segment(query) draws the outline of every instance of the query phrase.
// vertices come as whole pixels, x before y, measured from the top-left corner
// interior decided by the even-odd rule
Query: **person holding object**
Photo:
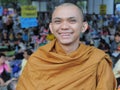
[[[83,13],[81,9],[75,5],[71,3],[63,3],[55,8],[55,10],[53,11],[51,23],[50,22],[49,27],[51,31],[56,38],[56,39],[41,47],[31,55],[24,69],[22,74],[19,79],[16,90],[116,90],[116,82],[112,69],[112,63],[109,56],[103,51],[96,48],[92,46],[88,46],[84,44],[80,43],[79,37],[80,38],[81,33],[85,32],[88,27],[88,23],[84,22],[84,18]]]

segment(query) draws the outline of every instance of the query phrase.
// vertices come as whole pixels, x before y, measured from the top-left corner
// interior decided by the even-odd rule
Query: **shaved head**
[[[75,7],[78,11],[82,19],[83,19],[84,19],[83,10],[79,7],[76,5],[72,3],[64,3],[60,5],[55,7],[54,12],[53,10],[52,18],[56,10],[60,8],[71,7]],[[84,20],[82,20],[82,21],[83,21]]]
[[[52,17],[52,21],[49,25],[49,27],[51,31],[55,36],[58,41],[65,50],[66,48],[66,46],[70,46],[73,45],[73,47],[72,48],[76,46],[77,47],[76,45],[79,45],[80,32],[81,33],[85,32],[88,26],[87,22],[84,22],[83,19],[83,14],[82,9],[81,9],[74,4],[70,3],[66,3],[62,4],[56,7],[54,11],[53,12]]]

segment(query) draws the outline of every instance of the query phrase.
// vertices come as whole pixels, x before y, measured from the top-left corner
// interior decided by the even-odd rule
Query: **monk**
[[[51,23],[50,23],[49,27],[51,31],[56,38],[56,39],[41,47],[31,55],[24,69],[22,74],[19,79],[17,87],[17,90],[116,90],[116,82],[112,69],[112,64],[109,56],[103,52],[104,51],[98,49],[93,46],[88,46],[79,42],[80,33],[81,33],[85,32],[88,26],[88,23],[83,21],[83,13],[81,9],[75,5],[71,3],[64,3],[64,4],[57,6],[53,12],[52,17]]]

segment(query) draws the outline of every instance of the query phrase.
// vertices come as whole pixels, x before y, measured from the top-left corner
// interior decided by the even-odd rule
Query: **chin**
[[[66,40],[61,41],[59,42],[64,45],[68,45],[72,43],[73,42]]]

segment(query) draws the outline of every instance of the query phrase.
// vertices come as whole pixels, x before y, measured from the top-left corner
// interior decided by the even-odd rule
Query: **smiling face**
[[[85,31],[87,28],[88,24],[85,22],[83,22],[83,18],[82,11],[78,10],[80,9],[74,5],[69,5],[67,6],[61,6],[57,7],[53,13],[52,18],[52,22],[51,22],[49,27],[50,27],[51,32],[53,33],[60,44],[65,45],[69,45],[75,43],[73,44],[78,43],[79,43],[80,33]]]

